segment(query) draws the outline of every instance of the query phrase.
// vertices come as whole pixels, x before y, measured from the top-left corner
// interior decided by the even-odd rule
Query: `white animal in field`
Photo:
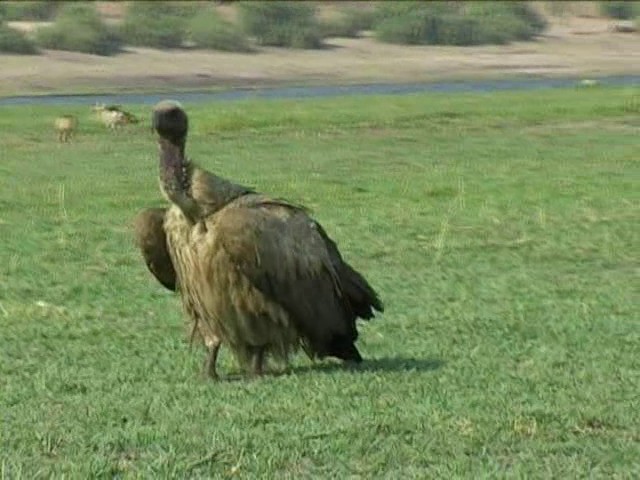
[[[138,119],[132,114],[122,110],[117,106],[107,106],[104,104],[96,104],[92,109],[96,114],[99,120],[107,127],[114,130],[121,126],[133,123],[138,123]]]
[[[63,142],[68,142],[75,131],[77,127],[78,122],[76,117],[72,115],[63,115],[55,118],[54,125],[56,130],[58,134],[58,141]]]
[[[600,85],[600,81],[593,79],[584,79],[580,81],[579,86],[584,87],[595,87]]]

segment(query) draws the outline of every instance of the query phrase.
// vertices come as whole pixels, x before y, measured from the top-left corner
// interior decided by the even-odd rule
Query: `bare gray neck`
[[[159,175],[161,188],[166,198],[180,208],[186,217],[194,223],[201,219],[201,214],[197,204],[191,196],[191,179],[192,167],[190,163],[186,158],[184,154],[184,148],[185,144],[184,140],[174,143],[161,137],[158,142],[159,144]]]

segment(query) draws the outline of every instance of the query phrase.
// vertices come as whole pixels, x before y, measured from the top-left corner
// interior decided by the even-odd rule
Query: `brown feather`
[[[305,213],[290,205],[254,196],[251,203],[245,196],[241,206],[231,205],[217,214],[214,226],[220,247],[236,267],[261,294],[284,309],[293,325],[313,356],[324,356],[332,353],[326,349],[334,335],[353,337],[348,321],[348,313],[338,277],[323,241],[313,222]]]
[[[167,248],[165,232],[163,226],[166,208],[154,208],[141,211],[134,219],[135,240],[138,247],[141,251],[146,264],[149,270],[159,282],[166,288],[172,291],[176,291],[176,274]]]
[[[163,225],[167,208],[152,208],[141,211],[134,220],[135,239],[149,270],[162,285],[169,290],[178,291],[177,277],[168,249],[165,232]],[[192,322],[187,326],[191,344],[197,336],[201,339],[203,343],[209,347],[219,343],[217,338],[205,325],[198,327],[198,322]],[[195,309],[188,307],[191,316],[195,314]]]

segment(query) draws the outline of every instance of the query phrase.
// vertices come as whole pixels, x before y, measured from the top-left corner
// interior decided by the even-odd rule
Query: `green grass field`
[[[163,204],[156,181],[157,148],[147,123],[113,134],[93,120],[89,107],[3,107],[0,123],[0,478],[394,478],[638,478],[640,474],[640,207],[640,92],[636,89],[598,88],[517,93],[360,97],[323,100],[185,104],[191,118],[190,156],[204,167],[264,191],[306,204],[338,243],[347,259],[367,276],[386,302],[386,314],[361,327],[360,348],[368,362],[351,370],[329,360],[314,365],[302,355],[295,357],[293,374],[242,380],[228,350],[223,349],[221,371],[232,378],[212,384],[199,379],[203,350],[188,347],[179,300],[151,278],[132,242],[130,220],[140,208]],[[80,133],[70,145],[58,145],[52,126],[54,116],[68,111],[80,115]],[[150,107],[132,106],[133,111],[149,119]]]

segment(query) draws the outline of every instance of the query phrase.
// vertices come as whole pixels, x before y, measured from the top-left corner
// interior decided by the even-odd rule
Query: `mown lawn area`
[[[294,357],[293,374],[240,380],[228,350],[222,349],[221,373],[231,378],[214,384],[198,377],[204,353],[199,346],[189,349],[179,300],[152,279],[133,244],[130,221],[140,208],[164,204],[157,183],[157,148],[148,126],[150,106],[130,105],[146,122],[113,134],[95,121],[88,107],[3,107],[0,128],[0,478],[398,478],[640,478],[640,90],[631,88],[592,88],[513,93],[360,97],[315,100],[222,102],[184,105],[191,117],[190,156],[201,165],[224,176],[310,207],[352,264],[366,275],[385,301],[385,314],[360,328],[359,348],[367,360],[357,369],[328,360],[314,365],[302,355]],[[71,144],[57,144],[52,120],[61,113],[77,113],[81,129]]]

